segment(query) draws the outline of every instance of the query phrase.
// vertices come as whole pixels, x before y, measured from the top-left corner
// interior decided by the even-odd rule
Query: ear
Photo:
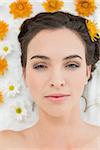
[[[87,80],[89,80],[91,75],[91,70],[92,66],[90,65],[88,66],[87,67],[86,74]]]

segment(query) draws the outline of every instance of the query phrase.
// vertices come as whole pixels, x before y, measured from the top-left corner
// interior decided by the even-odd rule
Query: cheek
[[[30,90],[31,94],[33,94],[33,95],[39,92],[41,88],[40,84],[41,86],[41,80],[39,80],[38,76],[32,75],[32,73],[29,77],[28,79],[27,77],[28,86]]]
[[[70,80],[71,86],[72,91],[74,95],[80,97],[82,95],[84,88],[86,77],[85,71],[79,71],[81,72],[76,72],[78,73],[73,75],[75,76],[71,76],[71,79],[73,80]]]
[[[33,73],[33,71],[31,70],[27,72],[26,76],[26,80],[29,90],[31,94],[34,99],[38,99],[39,97],[39,95],[41,95],[45,86],[44,87],[46,78],[45,77],[41,75],[37,75],[37,73]]]

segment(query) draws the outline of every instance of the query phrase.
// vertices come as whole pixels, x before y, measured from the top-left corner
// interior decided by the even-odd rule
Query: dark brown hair
[[[93,72],[95,68],[95,64],[99,59],[99,55],[100,49],[99,45],[100,43],[100,39],[98,39],[94,42],[92,42],[91,38],[88,31],[86,24],[86,19],[82,17],[73,15],[69,13],[60,11],[56,11],[58,12],[44,12],[40,13],[35,16],[24,21],[22,25],[21,26],[21,30],[18,36],[18,39],[20,43],[21,49],[21,59],[22,67],[26,67],[27,55],[27,47],[32,38],[38,33],[42,30],[46,29],[51,30],[55,30],[61,28],[68,28],[78,33],[81,37],[85,43],[86,45],[86,61],[87,65],[92,65],[92,70]]]

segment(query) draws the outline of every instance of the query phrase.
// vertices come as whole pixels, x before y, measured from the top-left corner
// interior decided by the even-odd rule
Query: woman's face
[[[85,52],[85,45],[81,38],[74,32],[68,29],[62,28],[64,29],[50,30],[43,30],[38,33],[30,42],[28,46],[27,53],[27,62],[26,67],[24,70],[24,77],[27,88],[28,87],[33,99],[40,109],[53,116],[58,116],[69,111],[76,106],[79,101],[84,89],[84,86],[86,82],[90,75],[90,67],[86,65]],[[59,101],[53,101],[48,98],[44,97],[56,93],[65,94],[68,96],[65,96],[63,100]]]

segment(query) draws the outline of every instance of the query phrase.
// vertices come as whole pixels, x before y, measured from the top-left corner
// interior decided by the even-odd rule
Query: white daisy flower
[[[20,120],[24,119],[22,118],[27,116],[27,110],[22,106],[15,106],[14,109],[15,109],[15,113],[16,119],[20,121]]]
[[[0,42],[0,56],[4,57],[11,53],[13,49],[12,45],[13,46],[10,42],[11,41],[2,41],[4,42]]]
[[[11,97],[15,96],[15,95],[20,93],[20,83],[19,85],[20,82],[15,81],[11,80],[5,83],[7,85],[5,85],[3,90],[5,94],[7,97]]]
[[[24,119],[24,121],[28,119],[30,116],[31,118],[32,112],[32,106],[30,102],[27,101],[29,100],[25,100],[21,99],[20,100],[16,100],[14,104],[10,107],[11,111],[11,117],[16,120],[19,121],[23,121]]]

